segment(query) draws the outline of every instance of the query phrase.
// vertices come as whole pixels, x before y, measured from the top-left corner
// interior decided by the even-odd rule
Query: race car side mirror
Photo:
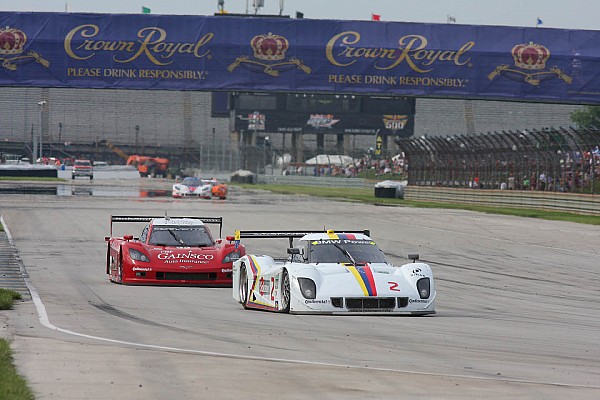
[[[106,236],[105,236],[104,240],[107,241],[109,241],[111,238],[112,237]]]
[[[287,254],[294,255],[299,255],[300,253],[300,249],[298,248],[288,248],[287,250]]]
[[[230,242],[232,242],[234,240],[234,236],[226,236],[226,240]]]
[[[222,243],[222,239],[216,239],[216,243],[219,244],[221,244]]]
[[[124,235],[124,240],[131,240],[133,239],[133,235]]]
[[[419,254],[408,254],[407,258],[413,261],[413,263],[420,258]]]

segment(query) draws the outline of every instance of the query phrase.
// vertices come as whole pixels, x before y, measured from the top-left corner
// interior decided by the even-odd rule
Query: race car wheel
[[[243,307],[247,309],[248,293],[248,284],[247,273],[246,268],[244,264],[242,264],[240,272],[239,293],[240,301]]]
[[[290,297],[291,299],[290,290],[290,281],[288,272],[284,269],[282,274],[281,287],[281,307],[280,311],[284,313],[289,313],[290,309]]]
[[[123,261],[122,249],[120,249],[118,255],[118,273],[117,282],[121,283],[122,285],[123,281],[122,261]]]

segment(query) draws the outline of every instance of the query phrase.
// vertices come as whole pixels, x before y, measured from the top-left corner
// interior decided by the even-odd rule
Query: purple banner
[[[5,13],[0,14],[0,86],[15,86],[232,91],[265,91],[339,93],[493,99],[557,102],[579,104],[600,104],[600,31],[593,31],[410,23],[345,21],[215,16],[185,16],[43,13]]]

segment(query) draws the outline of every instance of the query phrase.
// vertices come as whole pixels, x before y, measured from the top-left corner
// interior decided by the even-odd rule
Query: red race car
[[[127,284],[224,286],[232,286],[232,263],[245,255],[245,248],[231,237],[224,239],[214,239],[206,224],[219,224],[219,237],[222,232],[222,217],[181,217],[111,216],[111,236],[104,239],[107,243],[106,272],[112,282]],[[147,223],[138,239],[129,234],[122,237],[113,237],[113,223]]]

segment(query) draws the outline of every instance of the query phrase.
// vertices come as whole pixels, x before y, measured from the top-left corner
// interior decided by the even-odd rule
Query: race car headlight
[[[135,249],[129,249],[129,254],[131,259],[138,261],[146,262],[150,262],[149,258],[143,253]]]
[[[417,281],[417,288],[421,299],[425,299],[429,298],[430,294],[430,279],[428,278],[422,278]]]
[[[234,251],[227,254],[222,261],[222,263],[228,263],[233,262],[239,259],[242,253]]]
[[[315,282],[311,279],[307,278],[298,278],[301,294],[307,299],[315,299],[316,297],[316,286]]]

